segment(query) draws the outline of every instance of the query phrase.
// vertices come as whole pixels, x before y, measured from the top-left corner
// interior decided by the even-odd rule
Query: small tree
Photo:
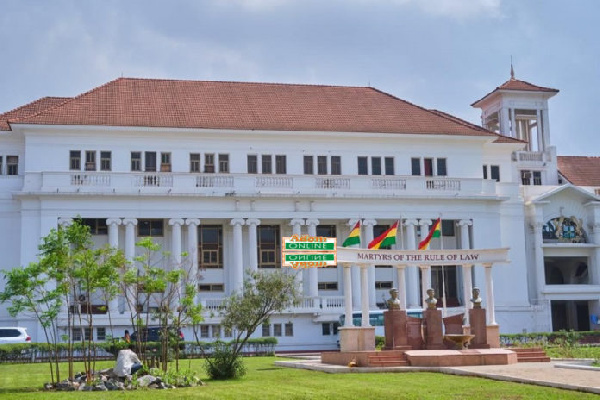
[[[206,358],[207,370],[212,379],[230,379],[243,375],[244,371],[240,357],[245,344],[258,327],[269,320],[273,314],[283,312],[298,304],[300,295],[295,277],[280,271],[273,272],[249,272],[249,279],[244,281],[243,293],[235,293],[225,300],[221,314],[224,328],[234,332],[234,338],[230,344],[217,343],[214,353]],[[193,330],[197,341],[200,345],[197,332],[196,325]]]

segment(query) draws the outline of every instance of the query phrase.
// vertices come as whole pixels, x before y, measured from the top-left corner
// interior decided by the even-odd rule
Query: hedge
[[[563,331],[549,332],[542,332],[514,334],[501,334],[500,339],[501,345],[509,347],[511,346],[532,345],[550,345],[565,341],[573,341],[582,344],[600,343],[600,331]]]

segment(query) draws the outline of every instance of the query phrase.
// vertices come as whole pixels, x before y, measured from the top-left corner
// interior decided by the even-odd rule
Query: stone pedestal
[[[499,325],[495,324],[497,325],[487,325],[487,339],[488,343],[490,346],[490,348],[500,348],[500,346]]]
[[[489,349],[490,345],[488,344],[487,333],[486,314],[486,310],[482,308],[475,308],[469,310],[469,316],[471,333],[476,336],[470,342],[469,348],[474,349]]]
[[[428,309],[424,311],[425,323],[425,349],[430,350],[435,350],[444,349],[443,340],[443,327],[442,312],[438,310],[432,310]]]
[[[402,310],[389,310],[383,312],[384,318],[385,346],[385,350],[392,350],[400,347],[406,349],[408,344],[407,329],[406,311]]]
[[[340,337],[340,352],[357,351],[375,351],[375,327],[340,327],[338,330]]]

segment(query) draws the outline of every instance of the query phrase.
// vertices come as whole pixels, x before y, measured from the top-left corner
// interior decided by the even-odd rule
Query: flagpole
[[[444,265],[442,264],[442,284],[443,306],[443,317],[447,317],[447,306],[446,291],[445,276],[444,269]],[[444,249],[443,242],[443,236],[442,219],[441,212],[439,216],[440,224],[440,249],[442,250]]]

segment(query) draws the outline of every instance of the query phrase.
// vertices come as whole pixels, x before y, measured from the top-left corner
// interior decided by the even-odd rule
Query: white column
[[[407,299],[406,284],[406,265],[396,265],[395,268],[396,268],[398,285],[400,305],[401,310],[406,310]]]
[[[296,282],[300,292],[304,297],[307,293],[304,289],[304,283],[305,273],[303,269],[298,269],[295,271],[295,276]],[[302,226],[305,225],[305,220],[300,218],[293,218],[289,223],[292,227],[292,231],[293,235],[301,235]]]
[[[546,147],[550,146],[550,138],[549,117],[549,112],[548,108],[544,108],[542,111],[542,120],[543,140]]]
[[[170,268],[180,268],[182,261],[182,225],[184,224],[184,220],[180,218],[173,219],[169,219],[168,224],[172,226],[172,234],[171,253],[174,264]]]
[[[516,117],[515,119],[515,110],[514,108],[509,110],[511,110],[511,123],[512,121],[511,127],[512,125],[511,129],[510,136],[514,138],[517,138]]]
[[[125,225],[125,247],[124,251],[126,260],[130,262],[133,266],[133,262],[135,255],[135,227],[137,224],[137,219],[129,218],[125,218],[123,221],[123,225]],[[124,311],[135,309],[134,298],[129,298],[132,294],[126,290],[123,307],[119,309]]]
[[[133,262],[133,258],[135,257],[135,227],[137,224],[137,219],[125,218],[123,221],[123,225],[125,225],[125,250],[124,248],[125,257],[128,261]]]
[[[190,272],[195,274],[198,270],[199,266],[198,241],[198,227],[201,223],[200,219],[194,218],[187,218],[185,222],[187,229],[187,250],[188,256],[190,260]]]
[[[469,311],[472,307],[470,299],[472,292],[472,284],[471,273],[472,265],[462,265],[463,273],[463,299],[465,310],[464,317],[465,321],[465,325],[470,325]]]
[[[375,273],[375,265],[370,265],[367,267],[368,273],[369,305],[370,307],[375,308],[376,306]],[[365,227],[365,243],[364,247],[366,248],[370,242],[374,239],[373,227],[377,224],[377,221],[372,219],[367,219],[362,222]]]
[[[360,309],[361,303],[360,274],[360,267],[356,264],[351,266],[352,296],[352,301],[353,309],[358,310]],[[354,219],[350,219],[347,223],[349,227],[348,235],[359,220]],[[362,246],[359,244],[352,246],[357,248]],[[362,232],[362,222],[360,228]],[[362,244],[362,237],[361,242]]]
[[[493,288],[492,269],[492,263],[487,263],[483,265],[485,271],[486,283],[487,305],[487,317],[488,325],[497,325],[495,318],[495,309]]]
[[[414,266],[409,266],[407,270],[406,295],[407,296],[408,308],[416,308],[420,307],[421,303],[419,299],[418,278],[418,268]],[[406,242],[407,250],[417,250],[416,235],[415,230],[419,220],[413,219],[407,219],[404,223],[406,227]]]
[[[318,268],[307,268],[308,274],[308,288],[307,297],[318,297]],[[309,236],[316,236],[316,228],[319,223],[319,219],[307,219],[306,222],[308,228],[307,232]]]
[[[240,218],[236,218],[231,220],[230,224],[233,226],[233,259],[232,268],[230,276],[231,282],[231,288],[230,293],[236,292],[240,293],[243,289],[243,250],[242,227],[244,224],[244,220]]]
[[[426,308],[425,300],[427,297],[426,291],[431,287],[431,267],[428,265],[420,265],[422,278],[421,283],[422,283],[421,304],[424,309]],[[426,239],[425,238],[429,232],[432,221],[427,219],[422,219],[418,222],[421,227],[421,235],[420,240]],[[441,294],[439,293],[435,293],[437,299]]]
[[[352,283],[351,268],[350,264],[343,264],[344,286],[344,290],[345,312],[345,321],[344,326],[353,326],[353,322],[352,313],[353,310],[352,305]]]
[[[543,293],[545,286],[545,279],[544,256],[542,244],[543,242],[542,229],[543,231],[543,222],[539,221],[535,221],[533,225],[534,246],[534,250],[536,277],[536,303],[540,304],[543,298]]]
[[[119,227],[122,223],[122,220],[119,218],[110,218],[105,221],[108,227],[108,238],[109,246],[113,249],[117,250],[119,245]],[[108,308],[108,312],[115,313],[119,312],[119,293],[109,300]]]
[[[540,109],[537,109],[536,117],[537,129],[536,128],[537,134],[537,141],[538,151],[541,152],[545,151],[543,132],[543,128],[542,130],[543,125],[542,118],[541,114],[542,114]]]
[[[250,218],[246,220],[246,225],[248,226],[248,230],[249,262],[249,267],[252,272],[256,272],[258,269],[257,231],[257,227],[262,222],[258,219],[254,219]]]
[[[370,326],[369,319],[369,291],[368,272],[367,265],[360,265],[361,273],[361,305],[362,319],[361,326],[364,327]]]

